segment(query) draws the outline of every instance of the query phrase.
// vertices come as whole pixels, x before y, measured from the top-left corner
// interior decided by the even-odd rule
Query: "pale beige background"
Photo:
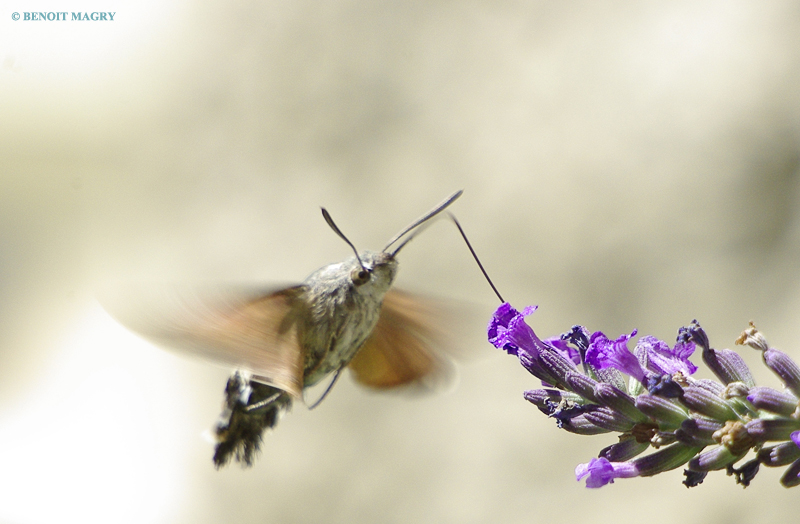
[[[92,299],[94,289],[110,281],[142,279],[266,282],[298,281],[320,265],[348,256],[348,249],[325,225],[317,209],[324,204],[358,247],[378,249],[398,229],[456,188],[466,190],[454,208],[505,298],[518,305],[540,304],[531,324],[542,335],[556,334],[579,322],[614,336],[633,328],[671,340],[677,328],[697,317],[718,347],[729,346],[750,318],[774,344],[800,358],[799,323],[800,10],[795,2],[692,1],[652,3],[598,2],[152,2],[38,3],[39,10],[116,11],[114,23],[13,22],[10,15],[31,3],[5,2],[0,18],[0,522],[254,523],[259,522],[613,522],[628,518],[660,523],[789,522],[800,508],[797,492],[778,487],[778,471],[763,471],[746,491],[720,472],[692,491],[682,486],[680,471],[588,491],[574,480],[572,470],[614,439],[577,437],[559,431],[520,396],[538,383],[478,335],[470,342],[480,357],[461,366],[459,384],[449,393],[417,399],[369,394],[345,378],[314,413],[298,406],[268,438],[255,468],[214,471],[202,432],[214,422],[228,371],[154,348],[117,326]],[[486,321],[496,302],[451,225],[435,225],[403,251],[399,286],[477,302]],[[760,371],[764,384],[778,383]]]

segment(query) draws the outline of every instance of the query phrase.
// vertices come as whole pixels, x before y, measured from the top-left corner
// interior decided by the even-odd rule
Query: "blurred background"
[[[459,383],[448,393],[411,399],[366,391],[345,377],[313,413],[298,405],[267,438],[255,468],[214,470],[203,432],[215,422],[229,370],[160,350],[117,325],[93,298],[98,287],[140,281],[298,282],[319,266],[350,256],[347,246],[325,225],[318,210],[323,204],[359,249],[380,249],[395,232],[458,188],[465,192],[453,208],[504,297],[517,306],[540,305],[529,322],[541,336],[556,335],[579,323],[612,336],[634,329],[672,341],[678,328],[697,318],[716,347],[728,347],[752,319],[772,344],[799,359],[800,253],[800,7],[793,1],[541,2],[266,2],[116,1],[36,2],[37,11],[115,11],[114,22],[12,21],[29,3],[5,2],[0,17],[0,523],[457,522],[617,521],[620,515],[645,515],[650,523],[682,522],[785,521],[800,508],[796,493],[778,486],[781,471],[763,470],[746,491],[720,471],[690,491],[681,484],[681,470],[589,491],[574,479],[573,468],[615,440],[613,436],[579,437],[563,433],[521,397],[539,384],[514,359],[488,346],[481,332],[497,303],[451,223],[435,224],[403,251],[397,287],[474,302],[482,317],[468,343],[477,356],[459,365]],[[777,386],[752,350],[743,349],[761,384]]]

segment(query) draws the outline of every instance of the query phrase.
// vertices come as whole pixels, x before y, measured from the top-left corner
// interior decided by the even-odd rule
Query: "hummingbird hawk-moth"
[[[457,191],[393,237],[381,251],[358,251],[340,231],[324,208],[321,212],[329,225],[353,250],[356,256],[317,269],[300,284],[275,291],[252,295],[232,293],[214,297],[181,297],[181,304],[171,315],[141,322],[141,318],[122,322],[134,330],[163,344],[231,365],[237,369],[226,382],[223,412],[215,428],[216,445],[213,460],[218,468],[234,460],[250,466],[258,452],[264,431],[275,427],[281,415],[296,401],[303,401],[303,391],[332,376],[332,380],[313,408],[326,396],[344,368],[349,368],[356,382],[372,388],[384,389],[424,382],[448,369],[448,360],[439,349],[446,344],[447,329],[440,324],[445,308],[433,301],[391,288],[398,269],[397,253],[421,230],[420,226],[449,206],[463,191]]]

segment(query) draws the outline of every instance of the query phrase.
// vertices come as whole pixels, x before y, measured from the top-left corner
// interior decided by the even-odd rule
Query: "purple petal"
[[[691,376],[698,368],[688,360],[695,350],[695,344],[691,342],[677,342],[671,350],[667,343],[649,335],[639,339],[634,352],[641,361],[645,363],[647,369],[660,375],[671,375],[677,372],[681,372],[686,376]]]
[[[526,307],[521,313],[507,303],[503,303],[496,311],[488,327],[488,341],[498,348],[518,357],[522,365],[531,373],[545,383],[552,384],[562,384],[564,371],[576,368],[571,360],[566,359],[550,346],[541,340],[525,322],[525,316],[530,315],[536,310],[536,306]],[[552,368],[540,358],[543,352],[558,356],[547,361],[556,360],[559,366]]]
[[[637,333],[636,329],[629,335],[622,335],[617,339],[613,341],[609,340],[602,332],[595,332],[591,337],[591,342],[586,354],[586,361],[597,369],[614,368],[627,374],[644,383],[645,379],[645,374],[637,358],[627,347],[627,341]]]
[[[604,458],[594,458],[588,463],[584,464],[580,464],[576,467],[575,474],[578,481],[588,476],[586,483],[586,488],[598,488],[613,482],[615,478],[628,478],[637,476],[638,472],[635,467],[626,462],[611,462]]]
[[[799,447],[800,447],[800,431],[795,431],[790,434],[790,437],[793,442]]]
[[[568,360],[572,361],[576,365],[580,365],[581,362],[578,350],[572,347],[564,340],[560,336],[556,336],[545,339],[544,342],[549,345]]]
[[[489,342],[499,349],[503,349],[510,354],[517,355],[518,349],[522,348],[533,353],[538,353],[538,345],[541,341],[524,321],[524,317],[533,313],[539,306],[528,306],[520,313],[508,303],[504,303],[495,311],[488,327],[488,334]]]

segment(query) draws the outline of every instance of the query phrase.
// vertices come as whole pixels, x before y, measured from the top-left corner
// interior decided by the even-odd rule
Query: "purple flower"
[[[800,431],[795,431],[790,434],[790,437],[793,442],[799,447],[800,447]]]
[[[521,363],[527,370],[546,384],[558,385],[563,384],[566,373],[577,369],[569,354],[558,350],[540,339],[535,333],[525,322],[524,317],[531,314],[536,310],[536,306],[528,306],[521,313],[505,302],[495,312],[488,326],[488,341],[498,348],[518,357]]]
[[[544,343],[550,346],[558,352],[564,357],[577,365],[581,365],[581,359],[579,351],[569,345],[566,341],[562,339],[562,336],[554,336],[544,340]]]
[[[579,464],[575,470],[576,480],[579,481],[588,476],[586,483],[586,488],[598,488],[613,482],[615,478],[629,478],[638,476],[639,473],[635,466],[626,462],[611,462],[604,458],[593,458],[589,463]]]
[[[677,342],[672,349],[664,342],[651,335],[647,335],[639,340],[634,351],[635,354],[648,370],[661,375],[671,375],[679,371],[687,377],[697,372],[697,367],[688,359],[694,352],[696,345],[692,342]]]
[[[597,369],[614,368],[633,377],[643,384],[646,380],[645,373],[636,357],[627,347],[628,340],[637,334],[637,330],[633,330],[630,335],[622,335],[614,341],[610,340],[601,332],[596,332],[592,334],[589,347],[586,354],[586,359],[588,363]]]
[[[512,355],[518,355],[518,350],[522,349],[527,352],[538,353],[538,347],[542,342],[524,321],[524,317],[533,313],[539,306],[527,306],[521,314],[508,303],[503,303],[495,312],[490,322],[487,330],[490,343]]]

